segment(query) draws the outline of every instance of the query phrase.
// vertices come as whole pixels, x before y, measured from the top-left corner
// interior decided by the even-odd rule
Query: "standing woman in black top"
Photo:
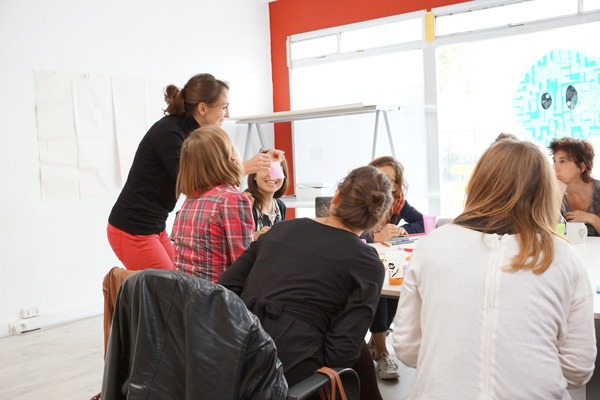
[[[229,85],[210,74],[203,73],[193,76],[181,90],[173,84],[165,88],[164,97],[168,107],[163,111],[166,115],[152,126],[141,141],[137,150],[126,182],[109,216],[107,231],[109,242],[114,252],[128,270],[137,270],[149,268],[173,269],[174,250],[165,228],[168,215],[175,207],[177,200],[175,187],[182,143],[191,132],[201,126],[210,125],[221,126],[225,118],[229,118]],[[243,164],[246,174],[269,168],[271,164],[271,154],[260,153]]]

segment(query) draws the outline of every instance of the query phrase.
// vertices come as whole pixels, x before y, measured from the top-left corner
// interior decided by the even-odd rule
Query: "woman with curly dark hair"
[[[562,203],[562,213],[569,222],[582,222],[586,224],[588,231],[588,236],[600,236],[600,181],[593,178],[591,174],[595,155],[593,146],[589,141],[566,137],[552,140],[549,147],[554,163],[554,170],[559,181],[566,185],[566,190]]]

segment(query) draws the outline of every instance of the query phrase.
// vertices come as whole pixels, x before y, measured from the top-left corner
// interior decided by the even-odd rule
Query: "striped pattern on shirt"
[[[176,270],[216,282],[222,273],[241,255],[251,242],[254,229],[254,222],[252,217],[250,201],[234,187],[229,185],[222,185],[211,189],[196,198],[186,199],[176,217],[173,228],[172,237],[174,242],[175,252],[174,266]]]

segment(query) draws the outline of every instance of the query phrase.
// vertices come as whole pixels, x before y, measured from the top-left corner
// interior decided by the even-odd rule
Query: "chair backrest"
[[[113,267],[104,277],[102,286],[104,301],[104,318],[103,322],[104,328],[104,354],[106,355],[107,346],[117,297],[118,291],[122,283],[131,275],[137,272],[118,267]]]
[[[325,217],[329,216],[329,207],[331,203],[331,201],[333,197],[329,196],[320,196],[315,198],[315,216],[318,217]]]
[[[294,385],[289,391],[287,400],[303,400],[312,399],[319,389],[329,384],[330,380],[326,375],[316,373],[316,374]],[[339,375],[348,400],[359,400],[360,396],[360,382],[357,373],[352,368],[334,368]]]
[[[438,218],[436,222],[436,228],[452,222],[454,218],[441,217],[443,218]]]
[[[150,269],[137,272],[123,282],[116,302],[106,357],[102,390],[102,399],[143,399],[286,399],[288,389],[273,340],[263,330],[257,317],[250,313],[239,297],[221,286],[202,279],[176,272]]]

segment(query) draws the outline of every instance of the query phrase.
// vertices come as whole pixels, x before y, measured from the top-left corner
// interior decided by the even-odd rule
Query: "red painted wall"
[[[288,36],[295,34],[380,18],[406,13],[465,2],[465,0],[349,0],[278,0],[269,3],[273,90],[273,108],[275,112],[290,110],[289,77],[287,62],[286,41]],[[284,150],[290,169],[290,192],[294,188],[291,131],[291,123],[277,123],[275,127],[275,147]],[[290,218],[294,217],[293,210],[289,210]]]

